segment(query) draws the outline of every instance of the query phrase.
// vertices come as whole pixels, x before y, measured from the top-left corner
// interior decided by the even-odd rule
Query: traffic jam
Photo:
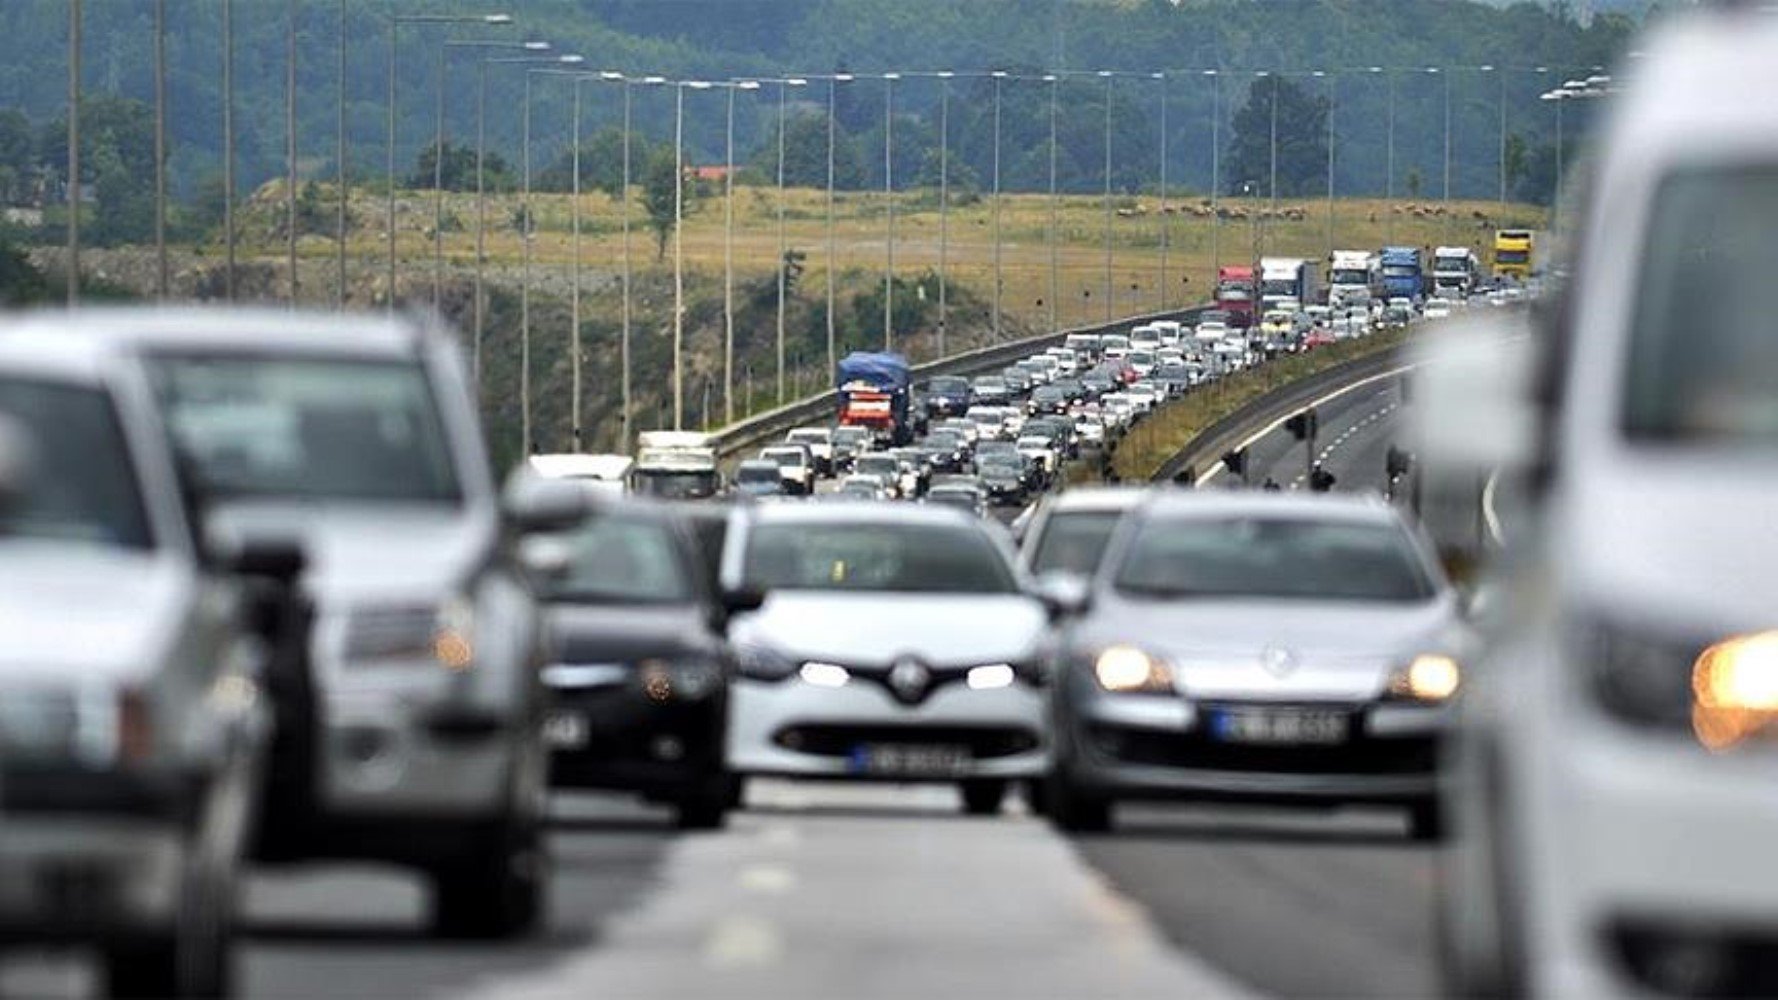
[[[115,996],[220,996],[235,990],[242,883],[279,866],[373,862],[412,872],[424,886],[425,934],[447,941],[513,943],[546,934],[559,883],[549,839],[553,803],[568,792],[605,791],[649,803],[709,844],[772,783],[944,788],[980,826],[1040,820],[1069,838],[1115,839],[1125,808],[1151,802],[1391,811],[1395,841],[1434,844],[1440,980],[1458,995],[1769,995],[1775,991],[1769,738],[1778,725],[1778,635],[1772,629],[1771,452],[1778,359],[1768,327],[1778,183],[1771,24],[1722,16],[1655,39],[1597,152],[1571,249],[1529,281],[1478,278],[1479,261],[1403,248],[1333,254],[1327,266],[1279,259],[1224,270],[1212,309],[1104,334],[1076,333],[995,372],[919,375],[897,354],[854,352],[836,365],[833,425],[800,427],[749,455],[720,455],[717,437],[680,430],[642,431],[634,456],[540,455],[497,477],[457,334],[428,317],[210,308],[101,308],[7,316],[0,338],[0,848],[0,947],[83,949],[101,990]],[[1491,531],[1503,491],[1525,506],[1485,567],[1454,565],[1411,510],[1369,489],[1206,481],[1116,484],[1104,461],[1140,422],[1245,370],[1412,322],[1417,408],[1402,435],[1427,486],[1480,487],[1479,525]],[[943,855],[938,834],[893,854]]]

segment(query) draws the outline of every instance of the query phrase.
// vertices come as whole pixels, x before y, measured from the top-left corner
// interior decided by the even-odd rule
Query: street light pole
[[[1393,185],[1395,170],[1396,82],[1394,69],[1382,70],[1374,67],[1373,72],[1381,71],[1386,73],[1387,98],[1386,209],[1386,240],[1392,244],[1394,240],[1394,231],[1395,207],[1393,203]]]
[[[232,19],[233,0],[222,0],[223,68],[224,196],[224,216],[226,271],[225,276],[225,298],[232,304],[235,299],[236,240],[234,222],[235,184],[235,158],[233,108],[233,85],[234,39]]]
[[[166,237],[167,204],[166,145],[167,94],[166,67],[166,0],[155,0],[154,26],[155,154],[155,240],[157,267],[157,298],[162,302],[168,301],[170,290],[170,270]]]
[[[1049,264],[1049,292],[1048,297],[1049,329],[1052,333],[1060,330],[1059,311],[1060,282],[1058,249],[1059,229],[1058,161],[1058,127],[1060,74],[1050,72],[1041,78],[1049,85],[1048,198],[1049,204],[1049,224],[1047,236]]]
[[[1498,194],[1498,211],[1503,213],[1506,201],[1506,81],[1507,73],[1502,69],[1498,70],[1493,64],[1480,66],[1480,71],[1484,73],[1498,73],[1499,88],[1498,115],[1498,137],[1497,160],[1499,189]]]
[[[1167,194],[1168,127],[1167,116],[1168,107],[1167,80],[1165,73],[1157,72],[1151,75],[1159,84],[1159,206],[1161,222],[1160,256],[1158,281],[1160,310],[1164,312],[1169,308],[1168,261],[1171,227],[1171,214],[1168,209]]]
[[[1100,71],[1099,75],[1104,81],[1104,158],[1103,163],[1104,185],[1103,207],[1104,221],[1104,273],[1103,277],[1105,320],[1109,325],[1114,316],[1112,224],[1112,130],[1113,74],[1109,71]]]
[[[79,265],[80,243],[79,223],[80,201],[80,122],[82,6],[80,0],[71,0],[69,7],[68,50],[68,87],[67,214],[66,229],[68,258],[66,284],[67,305],[72,309],[79,304]]]
[[[787,259],[785,192],[785,163],[788,89],[792,86],[803,86],[807,82],[799,78],[779,79],[776,179],[777,191],[776,213],[778,245],[777,250],[777,282],[775,362],[776,368],[776,403],[781,406],[786,402],[785,363],[787,281]]]
[[[1326,130],[1327,164],[1326,259],[1330,264],[1334,248],[1335,210],[1334,192],[1335,188],[1334,148],[1335,144],[1334,111],[1337,94],[1335,73],[1317,70],[1312,75],[1326,78],[1327,84]]]
[[[512,24],[511,15],[501,14],[463,16],[453,15],[389,15],[387,28],[386,163],[387,205],[386,209],[387,273],[388,288],[387,308],[393,312],[396,296],[396,142],[398,34],[400,26],[410,24],[460,24],[475,23],[496,26]]]
[[[826,205],[826,330],[828,370],[833,371],[837,364],[836,346],[835,285],[837,264],[834,214],[835,208],[835,161],[837,84],[853,79],[851,74],[839,73],[827,76],[828,88],[826,170],[827,178]]]
[[[571,417],[570,424],[572,448],[577,454],[583,450],[583,375],[581,306],[582,292],[582,235],[581,226],[582,174],[581,145],[582,110],[581,103],[583,78],[577,76],[572,81],[571,113],[572,171],[571,217],[572,235],[572,277],[570,345],[571,355]]]
[[[531,102],[533,71],[527,69],[524,74],[524,90],[522,110],[522,162],[523,188],[521,200],[521,240],[522,262],[521,297],[521,355],[520,378],[521,400],[521,457],[533,454],[532,415],[530,384],[530,299],[533,220],[531,205]],[[393,273],[391,279],[391,302],[393,298]]]
[[[1212,261],[1211,278],[1213,285],[1220,270],[1219,241],[1220,221],[1218,202],[1220,183],[1220,75],[1218,70],[1212,69],[1203,72],[1212,79],[1211,124],[1212,179],[1210,196],[1211,222],[1211,253]]]
[[[1275,73],[1270,75],[1271,85],[1269,174],[1269,207],[1263,230],[1264,241],[1262,245],[1264,249],[1270,249],[1270,233],[1277,209],[1277,134],[1278,94],[1281,76]]]
[[[993,84],[993,130],[992,180],[993,256],[992,322],[991,327],[994,341],[998,342],[1002,329],[1002,310],[1001,305],[1003,280],[1002,272],[1001,219],[1001,136],[1002,82],[1008,75],[1006,71],[997,70],[992,72]]]
[[[297,175],[296,100],[296,80],[298,0],[289,0],[287,7],[285,120],[286,136],[286,198],[289,307],[295,310],[298,298],[296,190]]]
[[[336,15],[336,178],[337,195],[336,216],[336,282],[336,308],[344,310],[347,300],[347,265],[346,252],[348,209],[348,192],[345,97],[346,83],[346,0],[338,0]]]
[[[893,284],[895,221],[893,174],[893,90],[895,81],[901,77],[898,73],[889,72],[882,75],[885,84],[884,153],[884,177],[886,240],[885,256],[883,330],[885,351],[893,350],[893,310],[894,288]]]
[[[940,81],[940,226],[938,285],[938,356],[947,357],[948,319],[947,315],[948,255],[948,141],[949,129],[948,125],[951,72],[942,71],[938,74]]]
[[[735,95],[738,90],[757,90],[759,85],[755,80],[728,81],[722,85],[727,91],[725,172],[724,311],[725,339],[723,393],[725,426],[734,422],[733,392],[734,348],[733,261],[734,208],[734,117]]]

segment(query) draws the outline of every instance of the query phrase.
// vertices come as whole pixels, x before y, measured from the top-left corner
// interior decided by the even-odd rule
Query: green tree
[[[50,289],[45,275],[31,263],[25,253],[13,243],[9,233],[0,228],[0,306],[15,307],[42,301],[49,297]]]
[[[1422,170],[1417,166],[1409,168],[1405,175],[1404,181],[1410,198],[1419,198],[1424,184],[1424,176]]]
[[[1528,143],[1522,135],[1516,132],[1508,136],[1506,142],[1503,168],[1507,190],[1512,191],[1517,188],[1520,180],[1526,173],[1530,152]]]
[[[36,146],[31,123],[24,113],[16,109],[9,108],[0,111],[0,201],[9,204],[22,204],[28,199],[36,164]]]
[[[616,127],[605,127],[581,144],[581,182],[583,190],[600,190],[615,198],[620,197],[623,184],[623,130]],[[573,189],[573,148],[568,147],[534,179],[533,188],[543,191],[568,192]],[[633,182],[642,165],[649,161],[652,148],[646,137],[639,133],[631,131],[630,160]]]
[[[1272,170],[1272,137],[1275,99],[1277,185],[1279,195],[1302,195],[1324,191],[1327,159],[1326,120],[1328,109],[1326,98],[1312,95],[1304,88],[1276,74],[1252,81],[1246,100],[1233,117],[1233,137],[1229,146],[1226,173],[1231,192],[1239,190],[1241,182],[1254,181],[1257,193],[1270,193]]]
[[[824,113],[804,112],[790,116],[784,131],[784,179],[787,186],[825,188],[828,181],[828,121]],[[839,125],[834,133],[834,184],[837,189],[854,190],[864,186],[866,175],[857,141]],[[777,175],[778,137],[775,121],[765,139],[750,157],[750,165],[775,180]]]
[[[676,178],[676,157],[673,149],[663,146],[652,151],[642,173],[643,202],[650,228],[655,232],[657,247],[657,260],[664,259],[665,251],[676,224],[676,196],[679,202],[677,210],[680,214],[689,215],[697,208],[698,185]],[[685,167],[688,172],[692,167],[688,162]]]
[[[443,160],[440,164],[436,144],[428,144],[417,156],[414,170],[404,182],[409,188],[420,190],[432,190],[436,171],[438,181],[444,190],[457,192],[474,191],[477,185],[477,155],[474,146],[453,144],[447,139],[443,145]],[[488,191],[510,190],[512,186],[509,165],[497,152],[487,151],[482,162],[483,184]]]

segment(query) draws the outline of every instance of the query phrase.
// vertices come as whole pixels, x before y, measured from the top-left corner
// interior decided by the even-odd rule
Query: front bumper
[[[521,759],[538,739],[535,715],[511,705],[486,707],[470,700],[460,705],[439,695],[405,698],[399,690],[335,692],[324,699],[319,754],[319,810],[324,820],[352,820],[358,817],[399,817],[418,826],[435,819],[477,819],[498,815],[513,801],[512,782]]]
[[[730,769],[740,773],[814,777],[861,778],[854,756],[861,745],[951,745],[968,747],[968,761],[958,770],[924,780],[1037,777],[1046,771],[1049,758],[1045,726],[1046,702],[1044,693],[1020,681],[1001,689],[978,691],[956,682],[937,688],[917,705],[899,703],[881,684],[854,680],[839,688],[817,688],[792,677],[779,683],[740,678],[731,684],[727,756]],[[891,780],[923,780],[906,774]]]
[[[550,720],[573,719],[566,731],[585,734],[585,742],[553,748],[550,755],[550,782],[554,787],[610,789],[662,796],[696,788],[723,771],[723,737],[726,720],[726,698],[719,689],[695,699],[651,700],[638,685],[590,689],[555,689]]]
[[[1430,800],[1437,792],[1436,751],[1447,713],[1445,708],[1406,705],[1362,704],[1335,706],[1349,713],[1349,736],[1336,745],[1241,744],[1218,741],[1209,733],[1201,706],[1182,698],[1141,695],[1112,695],[1095,691],[1077,699],[1063,722],[1069,751],[1064,767],[1070,780],[1085,789],[1118,798],[1201,799],[1344,803],[1409,803]],[[1218,706],[1239,705],[1223,700]]]

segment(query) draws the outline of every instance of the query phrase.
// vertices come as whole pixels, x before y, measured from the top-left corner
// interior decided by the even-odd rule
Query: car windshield
[[[1629,354],[1622,419],[1628,437],[1646,443],[1710,443],[1778,448],[1778,337],[1774,336],[1773,314],[1778,307],[1778,288],[1763,266],[1778,253],[1778,166],[1687,171],[1669,178],[1657,193],[1645,251]]]
[[[1434,596],[1433,584],[1423,561],[1404,530],[1394,525],[1281,517],[1156,517],[1144,521],[1138,528],[1114,577],[1114,586],[1124,594],[1155,597],[1304,599],[1326,601],[1421,602]]]
[[[567,546],[566,571],[549,579],[546,585],[549,597],[564,601],[657,604],[691,602],[695,597],[695,586],[684,565],[670,527],[660,519],[619,514],[591,517],[576,530],[556,536]]]
[[[778,467],[773,464],[744,463],[737,469],[736,481],[740,483],[777,483],[781,477]]]
[[[94,388],[44,381],[0,378],[0,414],[28,436],[33,459],[23,495],[0,510],[0,537],[70,541],[137,549],[150,548],[151,534],[129,451],[118,417],[106,393]]]
[[[955,395],[967,394],[970,385],[966,379],[959,377],[936,377],[931,380],[928,391],[932,394]]]
[[[795,442],[813,444],[827,444],[831,439],[829,432],[821,429],[806,429],[789,432],[788,439]]]
[[[1031,570],[1038,574],[1058,571],[1090,576],[1095,572],[1121,516],[1117,511],[1057,511],[1050,514],[1031,554]]]
[[[323,500],[457,503],[461,494],[442,422],[423,367],[412,362],[267,357],[165,356],[151,362],[151,376],[182,462],[197,476],[204,493],[226,497],[284,497]]]
[[[1016,592],[1016,581],[1000,553],[977,528],[944,524],[917,524],[870,521],[824,522],[761,523],[749,533],[742,573],[749,586],[769,591],[776,589],[836,591],[1005,594]]]
[[[774,462],[781,468],[801,467],[805,463],[806,457],[800,449],[769,449],[761,452],[762,458]]]
[[[860,457],[856,462],[856,470],[861,473],[884,475],[895,475],[899,470],[899,462],[894,456],[883,454],[874,454]]]

